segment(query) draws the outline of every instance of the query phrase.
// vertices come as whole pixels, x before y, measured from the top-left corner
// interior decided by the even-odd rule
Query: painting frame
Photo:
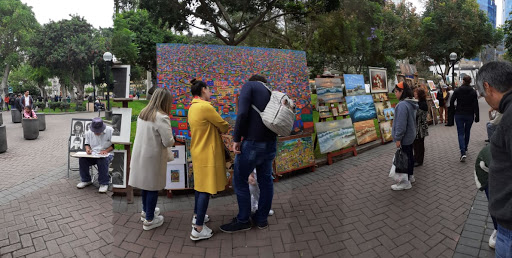
[[[186,183],[185,175],[187,174],[186,171],[186,164],[171,164],[167,163],[166,172],[166,184],[165,189],[171,190],[176,189],[185,189]]]
[[[111,125],[113,129],[112,138],[112,143],[126,143],[130,142],[131,124],[131,120],[132,108],[112,108],[112,116]]]
[[[362,95],[366,94],[364,79],[364,76],[359,74],[344,74],[343,77],[345,86],[346,96],[351,96]]]
[[[437,88],[433,80],[427,80],[428,87],[429,87],[431,91],[437,91]]]
[[[354,123],[354,127],[355,135],[358,145],[363,145],[367,143],[375,141],[379,139],[377,135],[377,131],[376,131],[374,119],[369,119],[371,120],[367,120]],[[358,133],[361,132],[366,129],[371,127],[370,131],[371,135],[368,135],[364,134],[365,138],[370,138],[368,139],[362,139],[362,134]]]
[[[368,70],[369,70],[370,86],[370,92],[373,93],[388,93],[389,90],[388,85],[387,71],[385,68],[369,67]]]
[[[335,151],[356,145],[357,143],[355,136],[355,132],[352,123],[351,119],[340,119],[336,120],[315,123],[320,151],[323,154]]]
[[[343,100],[344,95],[343,92],[344,87],[340,78],[315,78],[315,84],[317,95],[317,103],[337,103]]]
[[[127,150],[115,150],[112,152],[114,156],[110,164],[109,163],[109,173],[111,176],[110,180],[113,188],[126,188],[127,186]],[[122,176],[122,182],[121,184],[117,183],[120,182],[116,180],[116,177],[119,177]],[[111,168],[112,170],[111,172],[110,170]],[[123,171],[118,171],[121,170]]]
[[[179,145],[169,148],[169,152],[170,150],[172,152],[174,156],[174,160],[167,163],[170,164],[186,164],[186,149],[185,145]]]
[[[73,153],[81,151],[85,151],[85,140],[86,126],[92,122],[92,119],[72,118],[71,120],[71,124],[69,141],[69,145],[68,152]],[[78,149],[74,143],[77,139],[76,140],[77,137],[80,142],[81,148]]]

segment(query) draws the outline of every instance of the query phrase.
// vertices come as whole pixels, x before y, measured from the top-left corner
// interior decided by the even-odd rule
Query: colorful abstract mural
[[[275,160],[276,164],[276,172],[277,174],[290,171],[299,169],[310,165],[315,162],[313,150],[313,143],[311,135],[299,138],[293,137],[294,139],[287,140],[286,138],[279,140],[277,146],[277,155]]]
[[[212,91],[211,103],[221,115],[233,128],[236,118],[236,111],[237,97],[243,84],[254,74],[259,74],[266,77],[271,88],[285,93],[294,100],[297,106],[297,114],[294,129],[295,134],[312,132],[314,128],[307,68],[305,52],[279,49],[206,45],[164,44],[157,44],[158,80],[158,86],[169,88],[173,96],[173,102],[172,113],[174,117],[186,116],[192,97],[190,93],[190,86],[189,81],[194,78],[205,81]],[[180,135],[185,135],[184,131],[179,130]]]

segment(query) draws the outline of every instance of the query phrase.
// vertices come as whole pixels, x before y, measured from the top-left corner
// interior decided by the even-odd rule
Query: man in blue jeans
[[[268,228],[268,223],[267,218],[272,205],[273,194],[272,163],[276,155],[276,139],[277,135],[264,125],[260,116],[252,107],[253,105],[260,110],[264,110],[270,99],[271,94],[265,86],[266,81],[265,77],[258,75],[254,75],[243,86],[239,98],[237,119],[235,125],[233,150],[236,155],[234,167],[233,183],[239,207],[239,214],[229,223],[221,226],[220,230],[227,233],[232,233],[251,229],[251,197],[248,182],[249,175],[256,169],[258,183],[260,190],[260,195],[258,205],[258,209],[252,217],[252,221],[254,225],[261,229]]]
[[[461,154],[460,158],[460,162],[465,162],[467,156],[466,155],[470,138],[470,132],[473,122],[478,123],[479,121],[479,112],[478,99],[476,91],[470,86],[471,81],[471,77],[466,75],[463,79],[463,85],[455,90],[452,97],[450,101],[450,106],[455,107],[455,120],[456,125],[457,129],[460,152]],[[458,104],[455,106],[455,102]]]

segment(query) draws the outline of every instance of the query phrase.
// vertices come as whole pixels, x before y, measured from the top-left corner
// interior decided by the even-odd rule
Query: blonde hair
[[[172,98],[170,91],[166,88],[157,88],[154,92],[148,105],[140,112],[139,117],[142,120],[154,122],[156,117],[156,112],[160,112],[169,115],[171,110]]]

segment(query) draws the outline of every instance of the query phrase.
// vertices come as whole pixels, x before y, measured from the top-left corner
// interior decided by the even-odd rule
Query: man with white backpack
[[[273,197],[273,191],[272,164],[276,154],[277,132],[281,135],[289,135],[292,129],[295,114],[289,107],[293,107],[293,103],[285,94],[275,91],[271,91],[266,85],[267,79],[260,75],[253,75],[242,87],[239,97],[238,111],[234,133],[234,139],[233,150],[236,155],[234,167],[233,183],[239,207],[239,214],[229,223],[221,226],[220,230],[227,233],[232,233],[251,229],[253,224],[261,229],[269,227],[267,219],[270,211]],[[258,209],[251,219],[251,196],[248,183],[248,176],[256,169],[258,183],[260,190]]]

